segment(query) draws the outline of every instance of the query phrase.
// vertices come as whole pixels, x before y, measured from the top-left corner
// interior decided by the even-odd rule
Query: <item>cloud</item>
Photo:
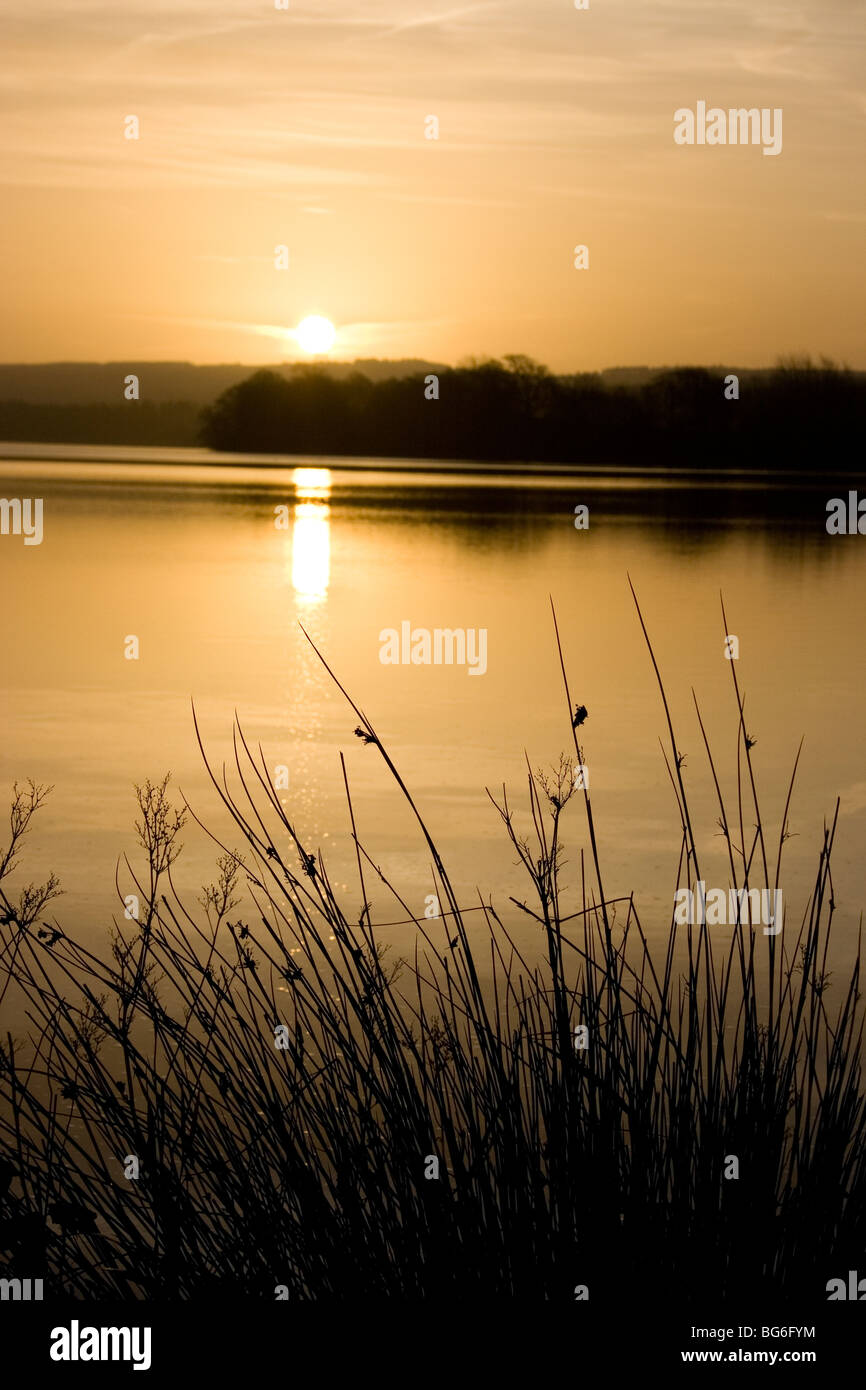
[[[423,329],[445,327],[458,323],[456,319],[443,317],[434,319],[376,321],[362,321],[346,323],[336,323],[337,333],[336,347],[340,352],[355,355],[358,351],[371,348],[387,348],[389,344],[404,344],[408,335]]]
[[[482,207],[517,208],[525,205],[517,201],[487,198],[479,198],[463,197],[455,195],[440,195],[423,192],[415,194],[383,191],[379,196],[396,201],[410,203],[422,203]]]
[[[434,26],[451,26],[455,20],[486,11],[502,8],[500,0],[486,0],[486,3],[479,3],[435,14],[422,16],[401,22],[380,32],[383,37],[413,29]]]
[[[114,316],[125,320],[201,328],[223,331],[228,330],[252,334],[256,336],[285,341],[288,337],[292,336],[292,331],[288,325],[274,325],[237,321],[231,321],[208,318],[143,314],[125,314]]]

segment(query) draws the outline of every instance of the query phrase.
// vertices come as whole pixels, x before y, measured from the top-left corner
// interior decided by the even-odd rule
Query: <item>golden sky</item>
[[[454,363],[464,356],[526,352],[562,372],[626,364],[721,363],[762,366],[789,352],[823,353],[864,368],[865,277],[866,9],[861,0],[595,0],[582,12],[569,0],[290,0],[287,12],[265,0],[6,0],[0,7],[0,184],[3,281],[0,356],[5,361],[144,359],[268,363],[304,355],[286,332],[308,314],[323,314],[338,327],[333,357],[424,357]],[[678,146],[673,139],[675,110],[707,106],[783,109],[783,152],[766,158],[759,147]],[[573,268],[577,244],[589,247],[589,270]],[[140,139],[123,138],[126,116],[139,117]],[[275,269],[274,247],[289,247],[289,270]],[[429,115],[439,117],[439,140],[424,138]]]

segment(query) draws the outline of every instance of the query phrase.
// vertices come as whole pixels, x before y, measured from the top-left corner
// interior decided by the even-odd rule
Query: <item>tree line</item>
[[[866,376],[824,361],[794,360],[739,380],[700,367],[665,370],[643,385],[608,384],[595,374],[557,376],[527,357],[513,356],[448,369],[439,374],[373,382],[360,373],[336,381],[314,365],[286,379],[264,369],[224,392],[203,414],[201,442],[217,450],[281,453],[594,464],[792,468],[841,467],[866,423]]]
[[[782,468],[843,471],[854,469],[852,445],[863,438],[866,421],[866,375],[823,360],[787,359],[774,368],[733,377],[722,369],[674,368],[637,382],[606,379],[598,374],[555,375],[529,357],[512,355],[430,372],[375,380],[358,370],[338,378],[323,364],[296,368],[290,378],[270,370],[257,370],[203,408],[190,401],[60,404],[0,400],[0,439],[37,442],[181,446],[206,445],[218,451],[259,453],[631,466]]]

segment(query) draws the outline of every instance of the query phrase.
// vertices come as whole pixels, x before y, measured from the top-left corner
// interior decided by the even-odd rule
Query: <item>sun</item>
[[[336,331],[333,324],[326,318],[316,315],[312,315],[303,319],[295,331],[295,337],[301,348],[308,353],[315,354],[327,353],[332,347],[336,337]]]

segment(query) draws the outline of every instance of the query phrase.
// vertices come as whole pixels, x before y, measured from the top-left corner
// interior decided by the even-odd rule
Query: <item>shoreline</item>
[[[757,484],[787,482],[826,487],[831,477],[860,477],[863,469],[838,468],[832,475],[794,469],[772,469],[700,467],[691,468],[644,465],[545,463],[341,455],[228,453],[197,446],[161,446],[42,444],[18,441],[0,441],[0,465],[22,463],[126,465],[151,468],[163,466],[193,468],[264,468],[276,471],[308,468],[351,473],[390,473],[417,476],[429,474],[516,479],[522,481],[586,479],[643,479],[661,481],[687,478],[711,488],[722,480],[748,481]]]

